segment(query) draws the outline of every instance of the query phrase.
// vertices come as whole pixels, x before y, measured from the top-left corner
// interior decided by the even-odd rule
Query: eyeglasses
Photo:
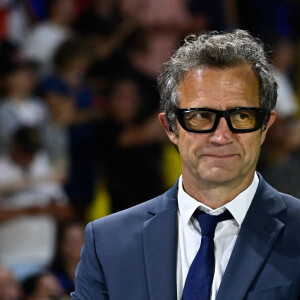
[[[226,119],[229,129],[233,132],[239,133],[243,133],[252,132],[257,130],[262,127],[262,125],[267,123],[270,116],[270,112],[262,108],[256,107],[238,107],[233,109],[225,110],[217,110],[206,108],[193,108],[177,109],[176,112],[177,119],[183,129],[189,132],[200,133],[207,133],[215,131],[219,123],[221,117],[224,117]]]

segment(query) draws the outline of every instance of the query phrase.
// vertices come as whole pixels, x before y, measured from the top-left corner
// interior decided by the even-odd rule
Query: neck
[[[183,173],[183,186],[186,193],[198,201],[213,209],[216,209],[223,206],[227,203],[231,201],[238,195],[250,186],[253,180],[254,173],[240,181],[225,183],[213,183],[193,182],[190,180],[186,180]]]

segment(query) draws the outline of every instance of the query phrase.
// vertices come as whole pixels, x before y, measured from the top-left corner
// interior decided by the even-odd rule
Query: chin
[[[212,183],[227,183],[233,181],[237,176],[236,172],[228,170],[229,169],[223,169],[214,167],[215,168],[208,169],[206,171],[198,173],[202,179],[203,180]]]

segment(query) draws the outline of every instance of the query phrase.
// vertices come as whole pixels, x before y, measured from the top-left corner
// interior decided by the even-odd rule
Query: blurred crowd
[[[258,169],[271,185],[300,198],[300,130],[299,111],[300,79],[300,3],[295,0],[125,0],[0,0],[0,293],[0,300],[33,300],[68,299],[72,289],[75,270],[83,241],[84,224],[93,218],[124,209],[158,195],[171,185],[180,173],[180,162],[175,150],[168,142],[157,120],[159,97],[156,87],[156,78],[162,66],[187,34],[210,30],[246,29],[265,43],[279,86],[279,97],[277,107],[277,121],[262,149],[262,154]]]

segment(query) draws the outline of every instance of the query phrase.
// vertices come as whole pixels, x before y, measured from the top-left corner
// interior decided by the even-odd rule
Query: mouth
[[[238,156],[238,154],[205,154],[201,156],[217,159],[228,159]]]

